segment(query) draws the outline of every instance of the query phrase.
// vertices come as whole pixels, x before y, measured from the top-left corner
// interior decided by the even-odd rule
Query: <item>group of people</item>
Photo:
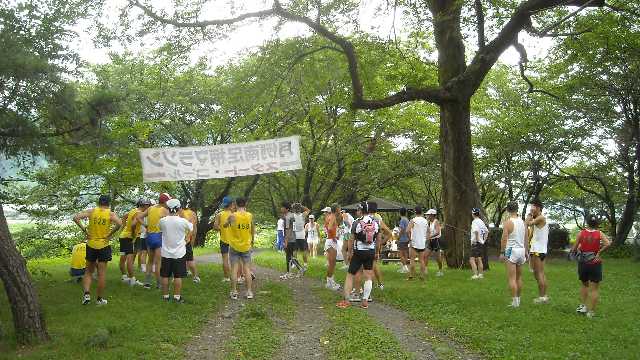
[[[140,199],[135,206],[120,219],[111,209],[111,201],[108,195],[102,195],[98,200],[97,207],[85,210],[75,215],[73,219],[86,236],[86,242],[73,247],[71,275],[82,279],[83,291],[82,304],[86,305],[91,302],[90,289],[96,272],[97,276],[96,304],[103,305],[109,303],[105,297],[106,271],[108,262],[112,260],[111,238],[119,231],[120,259],[119,267],[122,274],[122,281],[132,286],[139,285],[151,290],[154,277],[156,288],[161,288],[163,300],[170,301],[169,288],[169,280],[173,277],[173,300],[178,303],[184,302],[181,292],[183,279],[191,272],[195,284],[201,282],[194,260],[193,247],[197,230],[197,217],[186,201],[182,203],[168,194],[164,193],[159,196],[158,204],[153,205],[149,199]],[[223,265],[227,281],[232,281],[231,297],[238,298],[236,275],[239,271],[250,271],[250,266],[240,268],[240,264],[249,264],[251,256],[250,251],[254,243],[255,227],[252,214],[246,211],[246,199],[239,198],[235,201],[228,197],[223,202],[226,208],[215,216],[213,227],[221,233],[221,247],[225,255]],[[138,281],[135,276],[134,261],[137,256],[141,263],[140,268],[145,275],[145,282]],[[251,283],[251,276],[247,276],[247,298],[252,298]]]
[[[96,304],[107,304],[104,294],[107,263],[112,260],[111,238],[120,230],[120,267],[122,281],[132,286],[140,285],[150,290],[154,278],[164,300],[169,301],[169,279],[173,277],[173,300],[184,303],[181,293],[182,279],[191,271],[195,284],[200,282],[193,256],[193,245],[197,229],[195,211],[163,192],[154,206],[149,199],[140,199],[135,207],[120,218],[110,208],[110,198],[105,195],[99,197],[97,207],[80,212],[72,219],[86,235],[86,243],[74,247],[71,276],[82,277],[83,305],[91,302],[90,290],[94,275],[97,279]],[[336,204],[323,209],[324,250],[327,262],[325,285],[329,290],[343,290],[343,299],[336,305],[346,309],[355,300],[367,309],[375,279],[379,288],[384,289],[383,276],[378,263],[382,247],[391,240],[396,240],[401,262],[400,273],[407,273],[407,281],[417,277],[424,281],[430,256],[435,253],[438,264],[437,276],[443,276],[444,251],[441,226],[435,208],[424,212],[421,206],[414,207],[414,216],[409,220],[407,209],[401,209],[397,228],[391,231],[377,211],[377,203],[364,201],[357,206],[355,218]],[[506,205],[507,218],[503,222],[500,259],[505,261],[511,297],[510,307],[519,308],[521,300],[523,266],[528,260],[538,287],[538,296],[532,301],[537,304],[549,303],[544,263],[548,252],[549,224],[542,212],[543,204],[536,198],[530,205],[530,211],[523,219],[518,213],[518,204],[512,201]],[[246,284],[246,299],[253,299],[252,281],[256,278],[250,266],[256,231],[253,216],[246,208],[247,199],[227,197],[222,200],[222,210],[216,213],[211,222],[212,228],[220,233],[220,248],[225,282],[231,282],[230,298],[239,299],[238,284]],[[296,276],[302,276],[307,269],[309,255],[315,258],[321,235],[320,226],[309,209],[299,203],[285,202],[281,206],[281,217],[278,222],[278,239],[286,253],[286,273],[281,276],[283,280]],[[600,255],[611,243],[598,228],[598,218],[591,216],[586,219],[587,228],[579,233],[572,250],[579,262],[578,273],[582,284],[577,312],[593,317],[598,299],[598,286],[602,278],[602,261]],[[489,231],[482,219],[480,209],[471,210],[470,252],[469,261],[473,280],[484,279],[483,257]],[[343,260],[347,275],[342,288],[334,278],[337,260]],[[137,256],[145,277],[144,283],[135,278],[134,261]],[[83,259],[77,253],[83,253],[87,270],[81,269]],[[420,267],[417,274],[416,261]]]

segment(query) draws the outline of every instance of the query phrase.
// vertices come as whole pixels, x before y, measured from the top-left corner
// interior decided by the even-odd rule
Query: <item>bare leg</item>
[[[518,288],[516,272],[516,265],[508,261],[506,261],[506,268],[508,276],[508,283],[510,290],[512,298],[514,298],[518,296]]]
[[[326,274],[327,278],[333,278],[335,270],[337,252],[335,248],[329,248],[327,251],[327,257],[328,263],[327,272]]]
[[[229,254],[227,253],[223,253],[222,256],[222,264],[224,276],[226,278],[230,278],[230,269]]]
[[[469,261],[473,274],[477,276],[478,274],[478,270],[476,264],[474,256],[469,259]]]
[[[245,280],[245,284],[247,291],[252,293],[252,285],[251,266],[251,262],[246,262],[242,261],[242,266],[244,273]]]
[[[348,301],[350,300],[350,294],[353,287],[353,280],[354,276],[348,272],[347,272],[345,280],[344,287],[343,291],[344,299]]]
[[[127,255],[121,255],[119,261],[119,267],[121,274],[122,275],[128,274],[127,273],[126,265],[127,261]]]
[[[522,266],[518,265],[516,265],[516,270],[517,290],[517,295],[515,295],[519,298],[521,295],[522,289],[523,289],[522,270]]]
[[[375,278],[379,285],[383,284],[383,275],[381,270],[379,266],[377,261],[374,261],[373,268],[373,272],[375,276]]]
[[[195,261],[188,261],[187,264],[188,269],[190,270],[194,277],[194,278],[199,277],[199,274],[197,268],[195,264]]]
[[[588,309],[589,311],[594,312],[599,298],[599,283],[593,282],[589,282],[590,302],[589,300]]]
[[[431,250],[427,249],[425,249],[421,254],[424,258],[424,272],[423,270],[425,277],[428,273],[428,265],[431,253],[432,253]],[[421,265],[421,272],[422,270],[423,269]],[[422,266],[422,261],[421,264]]]
[[[174,296],[176,295],[180,296],[181,294],[182,282],[182,278],[174,278],[173,286],[174,288]]]
[[[427,275],[428,271],[427,268],[429,256],[429,252],[427,251],[422,251],[424,252],[418,254],[420,261],[420,270],[421,274],[420,277],[423,278]]]
[[[128,276],[129,278],[133,278],[134,276],[134,254],[128,254],[130,255],[126,255],[126,261]]]
[[[539,296],[542,297],[546,296],[546,288],[547,286],[546,281],[546,277],[544,271],[544,262],[538,257],[533,256],[533,260],[534,274],[538,284]]]
[[[102,298],[104,294],[104,292],[106,281],[106,274],[107,262],[98,262],[97,265],[98,276],[97,293],[97,297]]]
[[[409,261],[410,267],[409,278],[413,278],[415,275],[415,263],[416,251],[412,248],[410,248],[409,253]]]
[[[154,274],[157,282],[159,283],[160,279],[161,256],[161,250],[162,249],[158,248],[154,250],[153,258],[155,267],[155,269]]]
[[[483,273],[483,264],[482,257],[478,257],[477,259],[476,257],[477,266],[479,274],[482,275]]]
[[[440,273],[443,269],[443,263],[444,253],[441,249],[440,251],[439,249],[437,257],[438,266]]]
[[[587,282],[582,282],[580,290],[580,295],[581,303],[587,306],[588,297],[589,283]]]
[[[239,266],[239,261],[236,261],[231,264],[231,269],[230,273],[231,277],[231,283],[232,293],[237,293],[237,282]]]
[[[170,296],[169,295],[169,278],[165,277],[162,277],[161,280],[162,294],[166,297]]]
[[[93,280],[92,275],[96,268],[96,263],[87,261],[87,264],[83,278],[83,288],[85,293],[90,293],[90,288]]]

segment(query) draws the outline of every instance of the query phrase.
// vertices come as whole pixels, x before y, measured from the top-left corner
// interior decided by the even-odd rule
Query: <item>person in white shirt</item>
[[[532,228],[532,235],[530,245],[530,257],[533,270],[534,276],[538,284],[539,297],[533,300],[535,304],[543,304],[548,303],[549,299],[546,293],[547,287],[547,283],[544,268],[544,261],[547,254],[549,227],[545,217],[542,213],[543,205],[539,199],[534,199],[531,203],[531,209],[525,220],[526,225]]]
[[[423,211],[421,206],[415,206],[415,217],[410,221],[407,229],[407,233],[409,237],[410,245],[410,257],[409,255],[410,264],[408,280],[412,280],[415,275],[415,258],[418,257],[420,264],[420,280],[424,280],[424,276],[426,275],[426,251],[425,253],[428,233],[428,227],[429,225],[427,219],[423,217]]]
[[[469,261],[473,272],[472,279],[483,279],[483,265],[482,258],[488,233],[488,229],[480,217],[480,208],[472,208],[472,215],[473,218],[471,226],[471,253]]]
[[[430,209],[426,212],[428,224],[428,240],[425,258],[427,268],[430,255],[435,252],[438,265],[438,271],[435,276],[443,276],[444,252],[443,242],[441,241],[442,237],[442,231],[440,223],[436,217],[437,213],[436,209]]]
[[[163,300],[169,301],[169,278],[173,276],[174,295],[173,297],[176,302],[183,303],[185,299],[181,296],[182,280],[187,274],[187,270],[185,257],[186,253],[186,240],[187,236],[193,229],[193,224],[189,221],[179,216],[179,212],[181,205],[179,200],[172,199],[165,202],[169,212],[168,216],[161,218],[159,224],[162,235],[161,258],[161,264],[160,271]]]
[[[512,301],[509,307],[518,308],[520,305],[520,297],[522,290],[522,266],[528,259],[529,248],[528,237],[528,230],[524,222],[518,215],[518,202],[511,201],[507,205],[506,209],[509,216],[503,223],[503,230],[501,242],[501,248],[500,259],[505,261],[508,277],[508,281],[512,297]]]
[[[319,242],[319,224],[315,220],[315,216],[312,214],[308,216],[309,222],[305,226],[306,237],[309,249],[312,257],[315,258],[317,255],[317,249]]]

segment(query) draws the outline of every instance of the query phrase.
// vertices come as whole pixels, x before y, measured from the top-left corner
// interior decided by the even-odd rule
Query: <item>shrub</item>
[[[71,252],[72,247],[76,244],[84,240],[84,235],[76,225],[61,225],[49,223],[38,223],[34,226],[30,227],[25,227],[12,234],[17,247],[25,259],[48,258],[55,257],[68,256]]]
[[[628,244],[618,245],[612,246],[603,253],[603,256],[609,258],[621,259],[622,258],[631,258],[636,257],[637,259],[640,252],[640,248],[638,245]]]
[[[562,227],[558,224],[549,224],[549,236],[548,241],[549,239],[548,245],[549,249],[563,249],[569,246],[569,232],[566,228]]]

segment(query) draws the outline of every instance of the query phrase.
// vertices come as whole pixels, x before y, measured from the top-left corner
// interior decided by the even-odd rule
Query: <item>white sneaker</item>
[[[84,293],[83,298],[82,304],[85,305],[89,304],[91,300],[91,298],[90,294],[85,294]]]
[[[381,291],[384,290],[384,284],[380,283],[378,286],[378,287]]]
[[[586,314],[587,317],[589,318],[593,318],[595,317],[595,313],[592,311],[588,311]]]
[[[193,278],[193,282],[196,283],[200,283],[201,281],[200,277],[198,276],[197,276]]]
[[[534,299],[533,302],[536,304],[547,304],[549,302],[549,298],[546,296],[542,297],[539,297]]]
[[[337,284],[339,283],[335,283],[334,282],[332,290],[333,289],[334,291],[338,291],[341,290],[341,285]]]
[[[436,275],[437,277],[441,277],[445,275],[444,274],[442,271],[438,271]]]
[[[478,279],[483,279],[484,277],[483,273],[479,273],[481,274],[478,274]]]
[[[100,305],[105,305],[109,302],[106,299],[102,298],[98,300],[96,300],[96,305],[102,306]]]
[[[479,275],[474,274],[471,278],[473,280],[479,279],[480,278]]]
[[[292,274],[288,272],[287,273],[283,273],[285,274],[279,276],[280,280],[286,280],[292,277]]]
[[[581,304],[577,307],[576,312],[582,314],[586,314],[588,312],[587,307],[583,304]]]
[[[252,292],[251,291],[247,291],[246,296],[247,300],[248,298],[249,300],[254,298],[254,296]]]
[[[234,300],[238,300],[238,293],[236,292],[231,292],[230,297],[230,298]]]
[[[121,277],[121,281],[123,282],[127,282],[129,281],[129,277],[126,275],[122,275]]]
[[[229,278],[223,278],[222,280],[223,284],[225,282],[229,282],[232,280]]]

